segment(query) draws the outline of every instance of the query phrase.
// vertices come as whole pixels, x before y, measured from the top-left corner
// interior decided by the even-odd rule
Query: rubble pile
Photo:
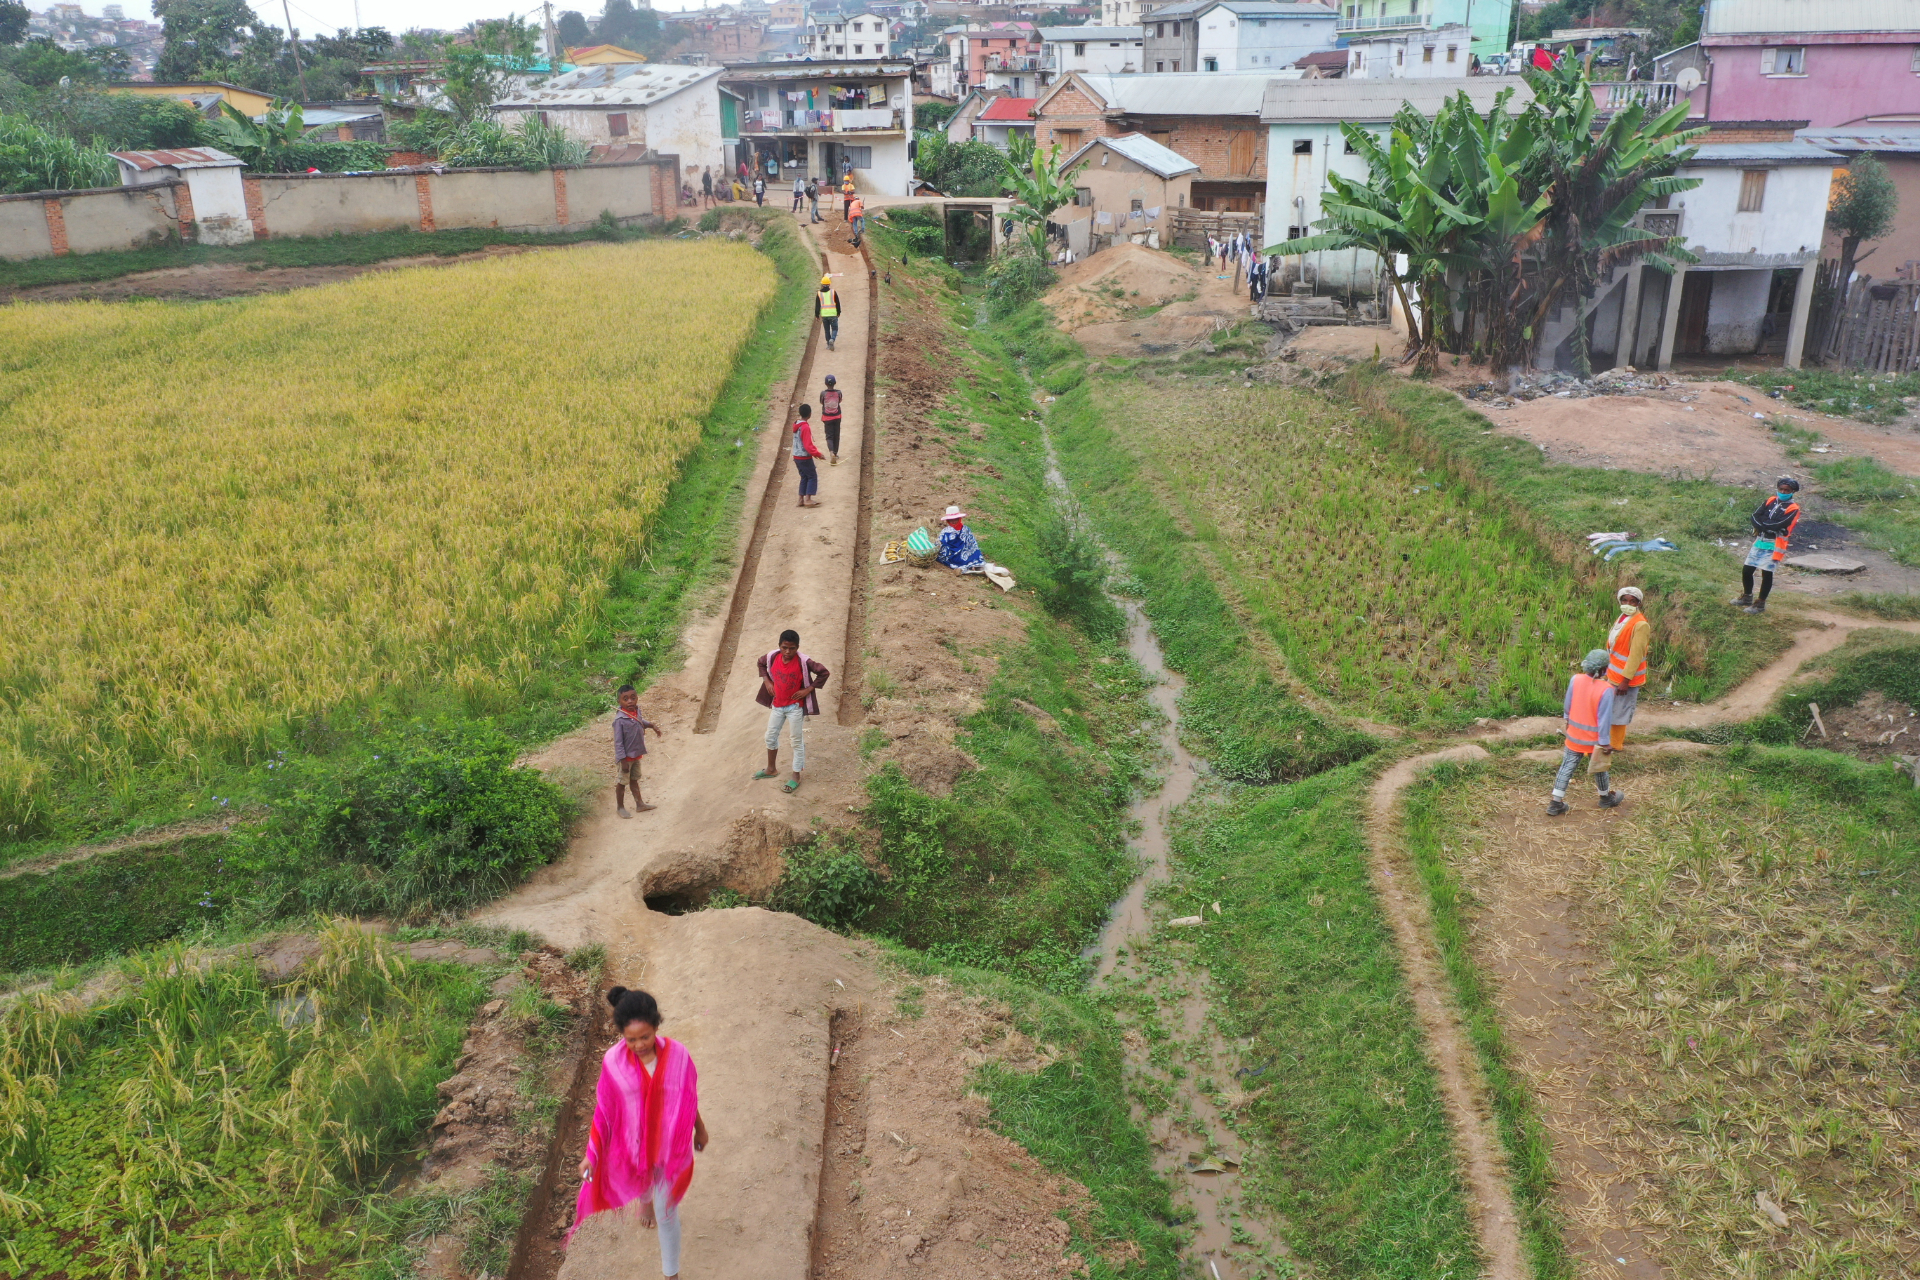
[[[1659,373],[1637,371],[1633,366],[1620,366],[1583,379],[1572,373],[1544,370],[1514,374],[1506,391],[1493,382],[1477,384],[1462,393],[1465,397],[1498,408],[1510,408],[1517,402],[1549,397],[1566,398],[1585,398],[1608,395],[1660,395],[1682,385],[1682,381]]]

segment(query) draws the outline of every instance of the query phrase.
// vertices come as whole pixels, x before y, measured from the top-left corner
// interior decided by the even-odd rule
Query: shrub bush
[[[1046,576],[1036,585],[1043,604],[1054,616],[1077,623],[1089,635],[1104,639],[1120,631],[1121,615],[1104,590],[1110,572],[1104,549],[1056,508],[1051,505],[1035,529],[1035,541],[1046,566]]]
[[[997,258],[987,270],[987,290],[990,312],[995,319],[1004,319],[1046,291],[1053,283],[1054,274],[1050,266],[1032,253],[1016,250]]]
[[[259,880],[255,908],[270,917],[297,911],[378,912],[410,917],[459,908],[503,892],[564,848],[574,807],[561,790],[536,771],[514,764],[515,746],[491,727],[452,731],[418,728],[377,738],[369,752],[346,762],[295,759],[278,764],[269,819],[260,828],[237,837],[233,862]]]
[[[938,211],[929,209],[902,209],[888,211],[885,226],[900,237],[907,247],[915,253],[925,256],[939,256],[944,250],[945,240],[942,216]]]
[[[786,851],[786,869],[767,903],[772,909],[797,914],[824,927],[837,930],[850,928],[863,917],[879,895],[880,878],[862,857],[859,847],[853,841],[824,836]]]

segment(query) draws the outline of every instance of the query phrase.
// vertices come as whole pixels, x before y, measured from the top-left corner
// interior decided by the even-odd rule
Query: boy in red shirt
[[[646,720],[639,710],[636,689],[629,683],[618,690],[618,707],[613,722],[616,763],[616,804],[618,817],[626,818],[631,816],[624,803],[624,791],[630,785],[637,812],[651,811],[656,807],[644,802],[641,793],[641,763],[646,751],[644,737],[646,729],[651,729],[657,738],[663,736],[659,727]]]
[[[812,507],[820,505],[817,497],[819,480],[815,460],[824,457],[815,444],[811,432],[811,406],[803,403],[798,409],[799,417],[793,424],[791,453],[792,461],[799,478],[799,507]]]
[[[790,629],[781,633],[777,650],[761,656],[757,664],[762,683],[756,701],[770,708],[766,737],[767,759],[765,768],[754,775],[756,780],[776,777],[779,740],[783,726],[790,725],[793,750],[793,777],[782,789],[790,793],[797,791],[805,761],[804,718],[820,712],[816,691],[826,684],[831,672],[821,664],[799,651],[799,633]]]

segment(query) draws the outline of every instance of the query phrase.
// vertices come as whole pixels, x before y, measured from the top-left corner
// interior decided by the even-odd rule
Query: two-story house
[[[1079,26],[1038,28],[1043,47],[1042,70],[1047,82],[1069,72],[1124,74],[1143,70],[1142,32],[1140,27]]]
[[[1805,119],[1814,130],[1838,126],[1920,120],[1920,3],[1906,0],[1708,0],[1698,49],[1705,67],[1693,98],[1708,121]]]
[[[1350,36],[1345,79],[1460,79],[1471,75],[1472,58],[1468,28],[1458,25],[1444,25],[1436,27],[1405,28]]]
[[[941,34],[949,49],[952,82],[956,95],[971,89],[1003,89],[1015,96],[1031,96],[1041,85],[1043,50],[1038,30],[1029,22],[1019,21],[951,27]]]
[[[1467,53],[1484,60],[1507,50],[1514,0],[1340,0],[1338,30],[1342,36],[1368,34],[1407,28],[1430,29],[1454,24],[1471,28],[1471,43]]]
[[[517,86],[492,107],[495,117],[508,128],[527,116],[561,129],[575,139],[596,146],[619,146],[680,156],[681,173],[695,176],[706,166],[726,167],[727,118],[735,109],[720,84],[721,68],[664,64],[613,63],[578,67],[531,87]]]
[[[859,190],[886,195],[908,196],[912,170],[908,147],[912,129],[912,62],[905,60],[847,60],[735,64],[726,68],[720,82],[744,100],[735,165],[742,160],[777,184],[789,184],[794,177],[816,177],[835,182],[850,171]]]
[[[799,46],[802,57],[817,60],[855,58],[884,58],[890,55],[891,20],[870,12],[854,14],[826,14],[809,16],[801,32]]]
[[[1317,3],[1282,0],[1188,0],[1156,11],[1143,25],[1146,66],[1156,71],[1243,72],[1289,68],[1302,56],[1334,47],[1338,14],[1331,7]]]
[[[1260,117],[1269,74],[1172,72],[1146,75],[1069,73],[1047,89],[1035,103],[1036,143],[1044,149],[1058,144],[1063,155],[1076,151],[1095,138],[1139,133],[1199,165],[1191,183],[1191,206],[1203,210],[1253,214],[1266,202],[1266,154]]]

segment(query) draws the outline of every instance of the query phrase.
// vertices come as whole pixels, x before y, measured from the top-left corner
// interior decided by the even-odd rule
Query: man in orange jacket
[[[1605,763],[1610,750],[1606,743],[1618,694],[1604,676],[1609,664],[1609,652],[1597,649],[1589,652],[1582,662],[1582,671],[1571,678],[1562,707],[1566,726],[1563,755],[1547,810],[1549,816],[1561,816],[1570,810],[1564,798],[1570,779],[1582,759],[1592,758],[1591,770],[1602,807],[1617,807],[1624,799],[1624,793],[1611,787]]]
[[[1643,593],[1637,586],[1625,586],[1616,593],[1619,615],[1608,636],[1607,680],[1614,690],[1609,748],[1617,750],[1624,746],[1627,725],[1632,721],[1640,688],[1646,682],[1648,671],[1647,662],[1651,625],[1642,611]]]
[[[1797,501],[1798,481],[1792,475],[1777,478],[1775,493],[1767,498],[1750,518],[1755,540],[1744,562],[1742,595],[1730,602],[1748,613],[1764,613],[1777,569],[1786,556],[1791,536],[1802,510]],[[1756,569],[1761,574],[1757,598],[1754,591]]]

